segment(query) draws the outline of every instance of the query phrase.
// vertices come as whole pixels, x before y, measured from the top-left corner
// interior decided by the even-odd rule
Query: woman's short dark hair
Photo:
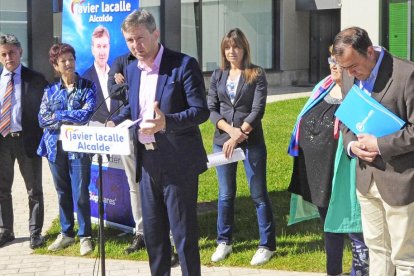
[[[367,56],[367,51],[370,46],[372,46],[372,43],[368,35],[367,31],[359,27],[351,27],[343,30],[335,36],[333,44],[333,54],[337,56],[341,56],[344,52],[346,48],[350,46],[363,56]]]
[[[49,61],[52,66],[55,65],[57,65],[59,56],[66,53],[71,53],[76,61],[75,49],[70,45],[66,43],[58,43],[53,45],[52,46],[49,51]]]

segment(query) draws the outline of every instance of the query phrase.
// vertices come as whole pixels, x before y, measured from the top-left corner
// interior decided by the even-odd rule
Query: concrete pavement
[[[15,170],[15,180],[13,186],[13,198],[15,222],[14,223],[14,228],[16,239],[11,243],[0,249],[0,276],[27,275],[25,276],[56,275],[88,276],[95,275],[101,275],[101,271],[97,271],[100,261],[86,257],[69,257],[37,255],[29,248],[28,213],[28,203],[27,196],[23,180],[16,163]],[[320,273],[279,271],[251,268],[225,267],[208,267],[202,266],[202,275],[215,276],[247,275],[252,276],[264,276],[268,275],[277,276],[320,276],[326,274]],[[50,228],[52,222],[58,215],[57,198],[49,168],[45,159],[43,161],[43,184],[45,204],[45,218],[44,233]],[[149,267],[147,262],[133,261],[112,260],[106,259],[106,275],[110,276],[117,275],[140,275],[145,276],[150,275]],[[308,96],[310,93],[295,93],[286,95],[272,95],[267,98],[269,102],[286,99]],[[175,276],[181,275],[180,267],[172,268],[172,275]]]

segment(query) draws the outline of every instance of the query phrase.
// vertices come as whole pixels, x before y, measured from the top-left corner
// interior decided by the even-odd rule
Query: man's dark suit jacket
[[[249,135],[248,144],[255,144],[264,143],[264,138],[262,124],[261,120],[265,112],[267,92],[267,83],[263,69],[261,75],[258,76],[257,80],[248,85],[241,74],[237,89],[235,100],[233,105],[226,90],[226,85],[229,73],[229,71],[217,69],[213,73],[211,79],[211,84],[208,95],[208,105],[211,112],[210,119],[215,126],[223,118],[227,123],[236,127],[241,127],[244,121],[248,123],[253,127],[253,131]],[[230,138],[229,134],[221,130],[216,127],[213,142],[218,145],[222,145]]]
[[[36,152],[40,142],[43,132],[42,128],[40,128],[38,120],[38,115],[42,98],[43,97],[44,89],[48,83],[43,75],[28,68],[22,65],[21,68],[21,90],[22,128],[23,141],[26,154],[30,157],[34,157],[37,156]],[[2,68],[0,68],[0,75],[2,72]]]
[[[191,174],[199,174],[203,172],[207,169],[207,159],[200,131],[198,126],[209,118],[209,111],[207,107],[206,100],[204,81],[201,74],[194,74],[193,72],[200,69],[195,59],[180,53],[164,48],[163,54],[160,66],[155,99],[159,104],[160,110],[165,114],[166,120],[166,129],[165,133],[156,132],[155,137],[158,149],[164,157],[159,165],[165,168],[172,173],[184,175]],[[127,68],[129,91],[129,105],[117,116],[113,120],[116,125],[130,117],[133,120],[137,120],[139,115],[139,91],[141,70],[137,68],[138,61],[134,61]],[[137,154],[137,180],[139,181],[141,177],[141,159],[143,147],[139,142],[136,148]],[[137,129],[134,130],[134,139],[137,139]]]
[[[94,65],[92,65],[92,66],[88,68],[82,76],[84,78],[94,82],[96,86],[97,90],[96,97],[96,109],[98,109],[95,113],[91,119],[91,121],[97,121],[104,124],[109,115],[117,109],[120,103],[116,100],[111,99],[111,103],[110,110],[108,110],[106,103],[103,103],[105,99],[102,90],[99,80],[99,78]],[[109,90],[108,93],[110,92]]]
[[[414,202],[414,87],[414,63],[394,57],[389,52],[385,51],[372,93],[372,97],[407,123],[401,130],[386,136],[378,138],[378,146],[381,154],[371,163],[359,160],[357,164],[357,188],[363,195],[368,192],[373,177],[383,200],[388,204],[392,206],[402,206]],[[345,147],[352,141],[357,140],[356,136],[348,129],[344,127],[344,143]],[[353,85],[355,79],[348,76],[348,74],[344,73],[344,91],[347,93]]]

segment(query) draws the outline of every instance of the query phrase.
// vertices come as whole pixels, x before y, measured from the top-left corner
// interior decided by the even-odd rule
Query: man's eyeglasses
[[[328,57],[328,61],[329,65],[338,65],[336,61],[336,60],[331,57]]]

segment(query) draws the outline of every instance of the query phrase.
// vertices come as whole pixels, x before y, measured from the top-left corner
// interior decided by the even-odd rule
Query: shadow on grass
[[[320,252],[324,248],[321,223],[319,219],[312,220],[289,226],[287,226],[289,211],[290,193],[286,191],[274,191],[269,193],[272,205],[276,228],[277,255],[285,255],[288,253],[279,250],[279,248],[289,248],[289,254],[300,254],[304,252]],[[256,250],[259,242],[259,234],[256,213],[253,201],[249,196],[236,197],[235,206],[233,241],[235,248],[242,251],[249,250]],[[216,229],[217,209],[217,201],[200,203],[203,206],[209,205],[210,209],[206,211],[206,207],[199,216],[200,235],[201,239],[206,241],[201,247],[207,249],[212,246],[216,247],[215,241],[217,233]]]
[[[323,272],[325,268],[325,257],[321,224],[318,219],[300,223],[292,226],[287,227],[290,195],[287,191],[273,191],[269,193],[273,206],[273,210],[276,226],[277,249],[274,257],[266,264],[259,268],[296,271]],[[199,224],[200,238],[199,242],[200,248],[201,264],[208,266],[227,266],[250,267],[250,260],[256,250],[259,243],[259,237],[255,207],[250,197],[244,196],[238,196],[235,202],[235,218],[233,238],[234,239],[233,252],[228,258],[218,263],[212,263],[210,259],[216,247],[216,233],[217,201],[212,201],[199,203]],[[123,250],[132,242],[132,234],[126,234],[119,230],[106,227],[104,231],[106,241],[105,245],[106,259],[113,259],[138,260],[147,261],[148,257],[145,249],[126,255]],[[77,238],[75,244],[61,251],[53,253],[47,251],[47,247],[52,243],[59,233],[60,229],[58,218],[56,219],[46,237],[46,246],[35,250],[35,253],[65,256],[79,256],[79,239]],[[93,253],[86,257],[95,258],[99,257],[98,237],[98,226],[93,224],[93,234],[95,246]],[[350,254],[349,249],[344,256],[344,268],[349,267],[350,261]]]
[[[273,212],[276,224],[277,248],[275,257],[267,264],[263,268],[304,271],[324,271],[324,259],[322,230],[319,220],[314,220],[287,227],[289,208],[290,193],[283,191],[274,191],[269,193],[270,198],[273,205]],[[199,214],[200,246],[202,265],[225,265],[248,266],[251,257],[257,249],[259,242],[259,237],[255,207],[250,197],[242,196],[235,199],[235,217],[233,239],[234,239],[233,252],[230,257],[222,262],[213,264],[210,260],[211,255],[214,251],[216,246],[216,235],[217,201],[203,202],[199,203]],[[124,254],[124,249],[129,245],[132,239],[132,234],[126,234],[119,230],[106,227],[104,231],[105,235],[105,250],[107,258],[116,259],[139,260],[148,260],[145,249],[128,255]],[[57,218],[46,236],[47,245],[35,251],[35,253],[74,256],[79,256],[79,240],[73,245],[61,251],[53,253],[47,252],[47,246],[51,244],[60,232],[59,220]],[[99,256],[98,239],[98,226],[93,224],[93,234],[95,242],[95,251],[88,257],[95,257]],[[312,259],[318,259],[317,263],[310,264]],[[313,268],[301,267],[307,263]]]

